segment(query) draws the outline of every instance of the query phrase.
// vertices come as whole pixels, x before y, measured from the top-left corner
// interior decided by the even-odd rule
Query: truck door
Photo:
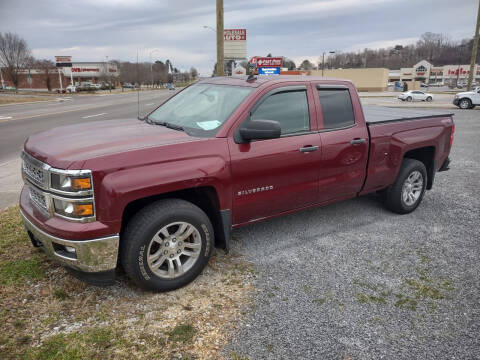
[[[358,119],[363,119],[360,102],[356,96],[355,99],[357,103],[354,109],[351,96],[349,87],[342,85],[335,86],[317,85],[317,101],[318,107],[320,136],[322,145],[322,156],[319,168],[319,199],[321,203],[335,199],[353,197],[361,190],[366,174],[366,167],[368,156],[368,131],[364,122],[359,123]]]
[[[258,140],[243,144],[237,144],[233,138],[229,137],[233,186],[233,223],[238,224],[273,215],[317,202],[318,196],[318,165],[321,158],[320,139],[319,135],[316,131],[315,112],[313,93],[307,91],[307,84],[291,86],[281,86],[269,91],[261,97],[251,109],[251,120],[261,119],[278,121],[281,128],[281,137],[276,139]]]

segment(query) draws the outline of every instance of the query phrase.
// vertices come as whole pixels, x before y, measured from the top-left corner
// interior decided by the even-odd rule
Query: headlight
[[[95,216],[94,205],[93,200],[84,200],[78,199],[74,200],[54,198],[54,209],[55,213],[66,218],[77,219],[91,218]]]
[[[56,172],[51,172],[51,187],[54,191],[56,190],[63,193],[80,194],[91,194],[93,191],[91,172],[86,170],[74,172],[76,171]]]
[[[460,97],[457,95],[456,94],[454,98],[457,99]]]

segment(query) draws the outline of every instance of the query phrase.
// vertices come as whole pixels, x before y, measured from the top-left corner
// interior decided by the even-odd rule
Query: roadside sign
[[[225,60],[242,60],[247,58],[246,29],[224,29],[224,56]]]
[[[56,67],[72,67],[72,57],[70,56],[55,56],[56,62]]]
[[[280,67],[259,67],[258,70],[258,75],[280,75]]]
[[[282,58],[280,57],[258,57],[256,60],[256,65],[258,68],[263,67],[281,67],[282,65]]]

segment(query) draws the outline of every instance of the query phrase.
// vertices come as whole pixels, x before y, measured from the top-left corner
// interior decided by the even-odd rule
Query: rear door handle
[[[319,146],[312,146],[308,145],[308,146],[303,147],[299,149],[300,152],[305,153],[311,152],[315,151],[319,149]]]
[[[350,144],[353,145],[357,145],[362,144],[366,142],[366,139],[362,139],[359,138],[355,139],[354,139],[350,141]]]

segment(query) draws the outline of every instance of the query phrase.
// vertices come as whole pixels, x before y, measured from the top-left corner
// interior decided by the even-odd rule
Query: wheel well
[[[220,214],[220,207],[217,193],[213,187],[199,187],[195,188],[181,190],[143,198],[133,201],[126,206],[123,212],[122,218],[121,235],[132,217],[142,208],[156,201],[169,198],[176,198],[191,202],[203,210],[209,218],[214,229],[215,235],[215,247],[225,247],[225,236],[224,236],[222,220]]]
[[[434,162],[435,148],[433,147],[425,147],[422,148],[411,150],[404,154],[404,158],[408,158],[413,159],[420,161],[425,165],[427,172],[427,189],[429,190],[432,188],[434,180],[435,170]]]

